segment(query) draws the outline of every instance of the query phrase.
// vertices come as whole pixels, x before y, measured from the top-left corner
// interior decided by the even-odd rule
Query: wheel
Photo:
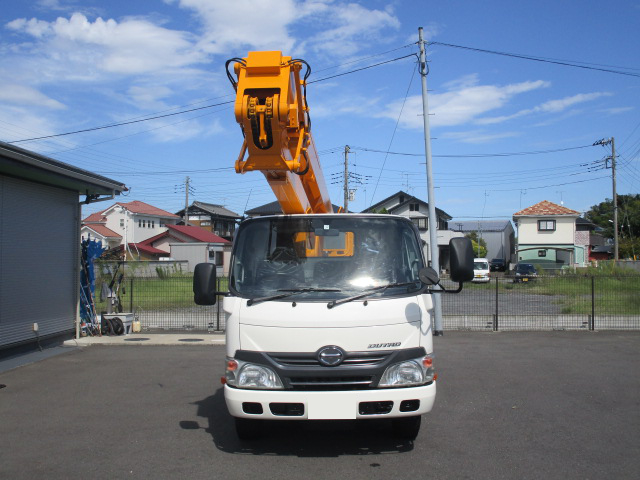
[[[235,417],[235,425],[237,437],[241,440],[255,440],[261,436],[261,428],[260,421],[252,419],[242,418]]]
[[[409,417],[392,418],[392,428],[394,436],[406,440],[415,440],[419,432],[421,424],[421,416],[413,416]]]

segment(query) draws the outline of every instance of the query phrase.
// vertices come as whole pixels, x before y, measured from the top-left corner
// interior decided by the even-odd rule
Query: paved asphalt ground
[[[237,478],[424,479],[637,479],[640,473],[640,332],[549,332],[497,333],[449,332],[435,339],[439,392],[433,412],[424,416],[421,433],[415,442],[399,442],[391,437],[386,422],[271,422],[265,438],[249,443],[238,442],[220,390],[219,377],[224,358],[224,346],[193,343],[189,346],[98,346],[65,349],[63,353],[0,373],[0,441],[0,478],[5,479],[111,479],[130,478],[233,479]]]

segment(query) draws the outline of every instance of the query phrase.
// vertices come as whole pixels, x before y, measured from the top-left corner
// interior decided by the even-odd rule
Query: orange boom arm
[[[234,70],[238,83],[229,75],[236,88],[235,116],[243,131],[244,142],[235,167],[237,173],[259,170],[263,173],[276,196],[284,214],[315,213],[332,213],[333,210],[310,131],[310,123],[305,95],[306,77],[300,80],[300,71],[304,62],[285,57],[278,51],[249,52],[246,59],[231,59],[226,65],[235,60]]]

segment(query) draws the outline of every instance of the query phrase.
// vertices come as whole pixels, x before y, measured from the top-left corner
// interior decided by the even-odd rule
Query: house
[[[52,342],[71,337],[79,332],[80,262],[80,229],[81,205],[115,197],[128,189],[122,183],[0,141],[0,350],[16,347],[31,348],[42,342]]]
[[[275,201],[249,210],[245,212],[247,216],[251,218],[256,217],[272,215],[283,215],[282,209],[278,201]],[[332,204],[334,212],[338,212],[339,208],[341,208],[336,205]]]
[[[236,226],[242,218],[237,214],[220,205],[195,201],[187,209],[188,216],[187,221],[188,224],[198,226],[228,240],[232,240]],[[184,218],[184,208],[175,214]]]
[[[582,245],[588,250],[588,261],[606,260],[611,258],[612,246],[606,244],[604,237],[601,233],[602,229],[585,218],[579,217],[576,222],[576,245]]]
[[[181,219],[176,215],[140,201],[132,201],[127,203],[119,202],[106,209],[92,214],[84,219],[81,234],[81,238],[102,239],[106,235],[116,234],[120,236],[120,245],[139,243],[147,239],[165,231],[167,225],[175,225]],[[107,230],[96,228],[103,225]],[[115,237],[111,237],[114,242]]]
[[[482,239],[486,242],[487,250],[487,258],[491,259],[498,258],[503,259],[506,264],[515,261],[515,250],[516,246],[515,237],[515,231],[510,220],[477,220],[472,221],[464,221],[450,222],[450,228],[454,231],[461,232],[465,235],[472,232],[477,232],[478,238]]]
[[[428,203],[402,191],[400,191],[362,211],[362,213],[385,213],[403,216],[410,218],[420,231],[420,235],[425,244],[425,257],[430,260],[430,241],[428,215]],[[439,256],[439,264],[442,269],[448,269],[449,263],[449,242],[451,238],[458,237],[463,237],[462,233],[449,230],[448,222],[453,218],[442,210],[436,208],[437,226],[436,224]]]
[[[87,225],[83,225],[81,228],[81,239],[89,239],[101,242],[104,247],[111,249],[118,247],[122,242],[122,236],[106,227],[104,224],[98,223],[94,223]]]
[[[516,253],[517,261],[537,264],[545,268],[556,269],[566,265],[579,266],[584,266],[588,260],[589,248],[589,232],[578,229],[577,224],[581,213],[545,200],[515,213],[512,218],[518,229],[518,243]]]
[[[128,252],[135,254],[139,252],[141,258],[149,260],[175,260],[188,262],[188,271],[193,272],[197,263],[214,263],[218,268],[220,275],[228,273],[228,268],[231,252],[231,242],[200,227],[180,225],[166,225],[166,231],[137,244],[129,244]]]

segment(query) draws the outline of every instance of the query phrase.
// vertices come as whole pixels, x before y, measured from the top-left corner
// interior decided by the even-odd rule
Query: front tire
[[[404,440],[408,440],[412,441],[415,440],[419,432],[421,424],[421,416],[413,416],[409,417],[401,417],[392,419],[392,430],[395,436]]]

